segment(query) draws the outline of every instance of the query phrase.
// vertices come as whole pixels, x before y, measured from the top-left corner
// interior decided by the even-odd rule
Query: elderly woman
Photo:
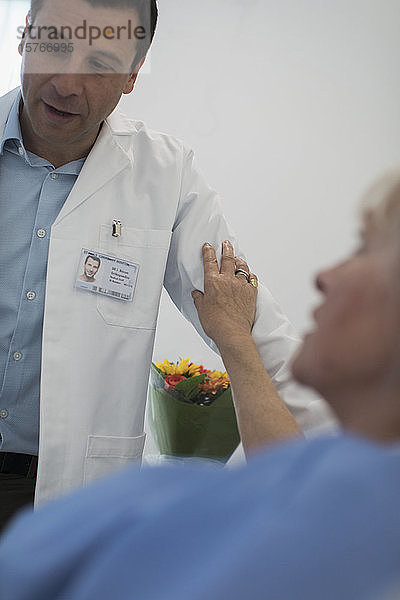
[[[295,378],[322,393],[343,425],[343,434],[307,441],[300,439],[270,446],[250,459],[247,466],[236,470],[168,469],[129,470],[21,518],[7,533],[0,548],[0,597],[9,600],[91,600],[112,597],[118,600],[396,600],[400,594],[400,173],[399,169],[380,180],[369,192],[359,249],[344,262],[318,275],[316,282],[324,300],[314,314],[316,327],[306,338],[292,365]],[[211,246],[204,246],[205,292],[193,294],[204,328],[218,345],[231,377],[242,434],[248,451],[264,441],[299,434],[296,424],[272,389],[250,338],[257,281],[244,262],[236,261],[230,245],[225,243],[220,270]],[[264,382],[254,391],[254,381]]]
[[[386,441],[400,441],[400,174],[396,172],[386,176],[375,185],[366,196],[361,237],[357,251],[342,263],[316,276],[316,286],[324,297],[322,305],[314,312],[315,330],[305,336],[302,346],[292,364],[292,373],[299,382],[312,387],[325,398],[344,428],[373,440]],[[247,264],[233,255],[233,249],[229,242],[224,242],[222,252],[221,270],[219,269],[214,249],[206,243],[203,248],[205,275],[205,294],[196,291],[192,293],[204,330],[217,344],[231,378],[239,424],[244,445],[247,450],[266,442],[299,432],[294,419],[276,393],[262,364],[251,336],[251,329],[254,318],[256,276],[249,272]]]

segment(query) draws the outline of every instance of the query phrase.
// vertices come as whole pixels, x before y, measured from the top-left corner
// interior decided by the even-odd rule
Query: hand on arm
[[[252,273],[248,278],[242,273],[235,275],[237,268],[249,273],[248,265],[242,260],[235,257],[232,245],[228,242],[224,242],[222,250],[221,268],[219,268],[214,248],[206,243],[203,247],[204,279],[204,294],[198,291],[192,293],[196,308],[205,333],[216,343],[230,377],[240,433],[246,453],[264,444],[292,435],[301,435],[300,429],[276,391],[262,363],[251,334],[256,308],[257,288],[250,283],[252,279],[256,281],[256,276]]]

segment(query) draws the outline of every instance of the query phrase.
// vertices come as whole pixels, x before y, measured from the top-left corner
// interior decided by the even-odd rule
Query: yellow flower
[[[171,363],[166,359],[163,360],[165,361],[155,363],[157,368],[161,370],[164,373],[168,375],[173,375],[177,373],[177,368],[175,364]]]
[[[188,371],[189,359],[184,359],[182,358],[179,364],[176,368],[176,374],[185,375]]]
[[[178,364],[172,363],[165,359],[161,362],[156,362],[155,365],[164,375],[183,375],[187,377],[193,377],[204,373],[208,379],[216,382],[220,387],[222,383],[229,385],[229,377],[226,371],[222,372],[217,370],[212,371],[204,368],[202,365],[191,363],[189,359],[182,358]]]
[[[209,374],[209,378],[212,379],[220,379],[225,378],[229,380],[229,378],[227,372],[221,372],[217,370],[215,370]]]
[[[191,376],[193,369],[193,364],[189,369],[189,359],[181,359],[179,364],[172,363],[165,359],[164,358],[164,362],[155,362],[156,367],[161,370],[164,374],[169,375],[173,375],[177,374],[182,375],[186,375],[188,372]]]
[[[196,364],[192,363],[188,368],[188,373],[190,377],[199,375],[200,373],[200,366]]]

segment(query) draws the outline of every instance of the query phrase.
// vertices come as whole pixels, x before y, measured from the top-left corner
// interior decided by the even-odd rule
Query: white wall
[[[20,82],[20,65],[21,61],[18,51],[18,46],[19,42],[18,35],[18,27],[25,25],[25,17],[29,8],[29,0],[0,0],[0,96],[17,86]]]
[[[131,116],[144,120],[151,126],[177,135],[195,148],[200,166],[209,181],[222,195],[226,214],[239,235],[254,270],[267,284],[300,331],[306,327],[310,305],[318,298],[312,290],[311,281],[316,270],[343,255],[355,242],[357,200],[366,184],[380,171],[400,159],[400,55],[398,37],[400,2],[396,0],[160,0],[160,23],[151,56],[151,72],[140,77],[134,93],[121,102],[124,111]],[[163,297],[155,353],[155,360],[167,357],[172,360],[183,355],[211,366],[219,365],[218,361],[174,308],[168,298]],[[18,57],[15,30],[25,13],[27,0],[0,1],[3,24],[12,40],[2,38],[1,83],[5,89],[18,81]]]
[[[151,127],[175,134],[195,148],[199,165],[210,183],[221,193],[226,214],[239,235],[252,267],[267,284],[300,331],[306,327],[310,305],[318,298],[310,285],[315,271],[341,256],[355,244],[357,231],[356,210],[358,198],[367,183],[380,171],[400,159],[400,59],[398,31],[400,4],[397,0],[160,0],[160,22],[151,58],[151,73],[141,77],[133,94],[122,101],[123,110],[133,117],[145,120]],[[212,366],[218,364],[213,355],[174,308],[168,297],[163,297],[154,358],[174,358],[184,355]]]

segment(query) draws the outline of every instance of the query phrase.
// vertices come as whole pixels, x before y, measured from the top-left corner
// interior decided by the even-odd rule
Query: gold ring
[[[255,288],[257,289],[258,287],[258,281],[257,279],[253,277],[254,278],[249,279],[249,283]]]

